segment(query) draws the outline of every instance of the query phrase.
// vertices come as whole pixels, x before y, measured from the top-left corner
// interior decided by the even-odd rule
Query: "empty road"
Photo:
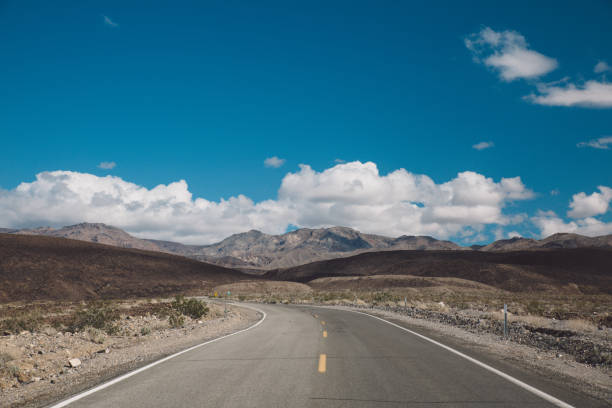
[[[310,307],[256,305],[267,314],[265,320],[255,328],[187,352],[69,404],[70,407],[242,407],[472,407],[551,407],[555,405],[509,381],[453,353],[390,324],[365,315],[344,311]],[[574,406],[602,406],[602,402],[591,400],[550,383],[529,372],[518,369],[510,374]],[[496,366],[505,371],[507,365]]]

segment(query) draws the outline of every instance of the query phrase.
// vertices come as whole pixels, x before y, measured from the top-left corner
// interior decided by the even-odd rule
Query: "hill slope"
[[[234,282],[252,277],[233,270],[177,256],[162,253],[120,248],[104,245],[51,237],[4,234],[0,233],[0,302],[20,300],[50,299],[73,300],[103,298],[119,298],[137,296],[155,296],[195,290],[206,291],[217,285]]]
[[[125,248],[132,248],[170,253],[232,268],[239,268],[245,271],[256,271],[292,267],[322,260],[351,256],[361,253],[394,250],[453,250],[495,252],[502,252],[526,250],[545,250],[557,248],[576,248],[589,247],[612,248],[612,235],[597,237],[588,237],[575,234],[556,234],[541,240],[517,238],[496,241],[486,246],[462,247],[452,242],[439,240],[425,236],[403,236],[396,238],[364,233],[345,227],[336,227],[316,229],[303,228],[280,235],[270,235],[255,230],[233,235],[217,243],[209,245],[187,245],[175,242],[142,239],[134,237],[120,229],[102,224],[84,223],[57,229],[47,227],[19,230],[0,229],[0,232],[60,237],[107,244]]]
[[[264,275],[266,278],[302,282],[308,282],[318,278],[340,276],[401,275],[460,278],[481,283],[502,289],[519,292],[547,290],[565,290],[574,291],[579,290],[583,293],[605,293],[612,294],[612,249],[579,248],[541,251],[501,252],[497,253],[473,251],[393,251],[365,253],[355,256],[324,261],[288,268],[270,271]]]

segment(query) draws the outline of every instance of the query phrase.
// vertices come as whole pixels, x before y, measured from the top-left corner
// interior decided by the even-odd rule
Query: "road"
[[[551,403],[507,380],[453,353],[401,329],[371,317],[346,311],[293,306],[258,305],[267,315],[265,320],[257,327],[180,355],[71,403],[70,407],[364,407],[489,407],[553,407]],[[519,379],[575,406],[596,406],[600,403],[547,383],[536,375],[518,369]]]

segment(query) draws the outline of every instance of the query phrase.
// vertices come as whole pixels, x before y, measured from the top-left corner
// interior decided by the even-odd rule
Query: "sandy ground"
[[[0,378],[0,399],[2,407],[40,407],[86,389],[120,374],[185,348],[247,327],[260,318],[254,310],[229,305],[229,314],[224,318],[223,304],[208,303],[211,311],[205,319],[195,320],[187,318],[183,328],[170,328],[166,319],[160,319],[155,316],[126,317],[120,322],[122,335],[109,336],[99,332],[86,331],[77,333],[59,332],[49,328],[37,333],[24,332],[14,335],[0,337],[0,353],[14,358],[5,364],[18,370],[18,375],[5,375]],[[71,368],[70,360],[77,358],[81,363]]]

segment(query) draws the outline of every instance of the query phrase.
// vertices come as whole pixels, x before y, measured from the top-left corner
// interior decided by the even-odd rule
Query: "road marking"
[[[574,408],[573,406],[550,395],[511,376],[463,353],[450,347],[404,327],[381,318],[370,314],[357,311],[353,311],[353,312],[365,315],[382,321],[412,334],[447,350],[503,378],[528,391],[553,404],[561,408]]]
[[[204,342],[181,351],[161,359],[109,381],[91,389],[74,396],[49,407],[47,408],[59,408],[64,407],[96,392],[104,389],[146,370],[173,358],[203,346],[247,331],[260,325],[266,318],[267,314],[262,310],[252,307],[244,305],[239,306],[254,310],[262,314],[262,318],[254,324],[246,328],[236,332]]]
[[[318,368],[318,372],[321,373],[325,373],[326,371],[326,354],[321,354],[319,358]]]
[[[305,307],[316,307],[333,310],[346,311],[364,315],[384,322],[416,336],[438,346],[471,362],[507,380],[529,392],[530,392],[558,407],[563,408],[575,408],[575,407],[548,394],[507,374],[461,352],[432,339],[404,327],[381,318],[370,314],[354,310],[346,309],[338,309],[324,306],[308,305],[299,305]]]
[[[321,321],[321,324],[324,325],[325,325],[325,321]]]
[[[323,337],[326,338],[327,338],[327,332],[325,329],[323,332]]]

